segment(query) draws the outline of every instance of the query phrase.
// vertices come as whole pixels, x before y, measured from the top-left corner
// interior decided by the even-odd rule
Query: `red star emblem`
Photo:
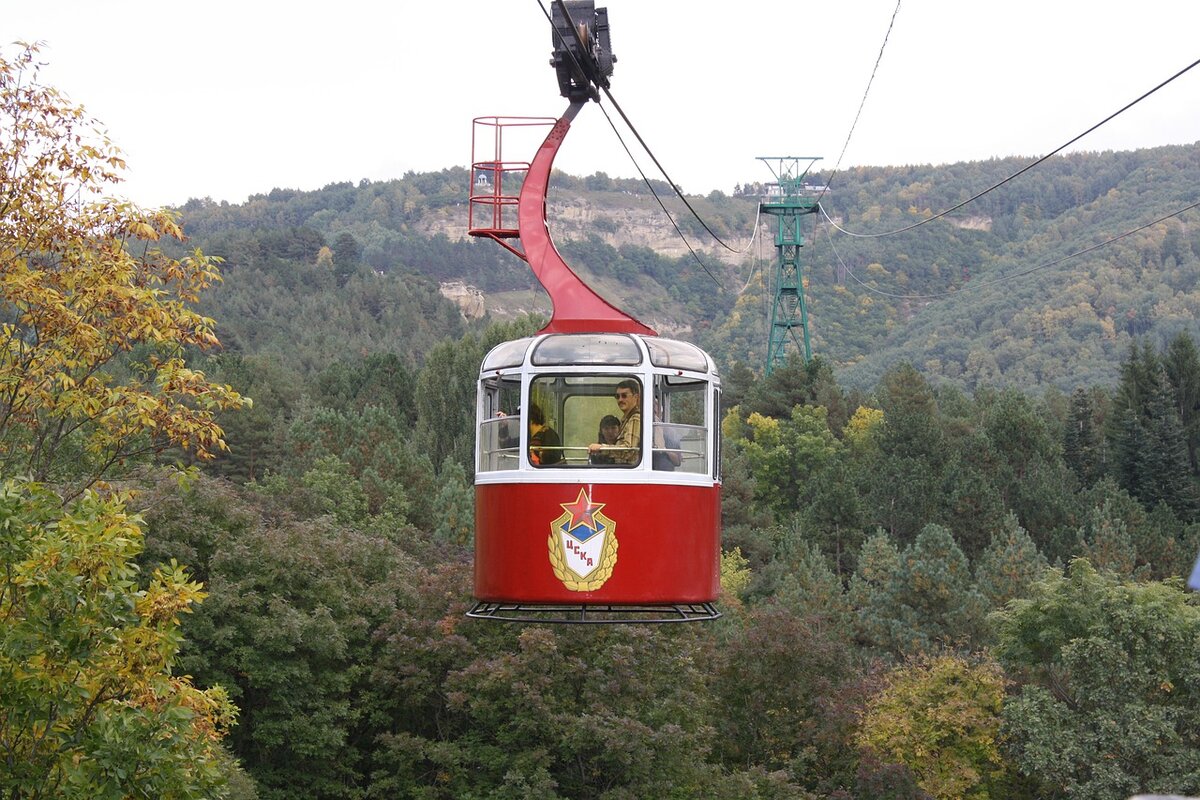
[[[572,503],[559,505],[565,510],[572,516],[565,530],[570,531],[583,524],[594,531],[598,530],[594,516],[606,503],[593,503],[588,496],[585,489],[581,488],[577,499]]]

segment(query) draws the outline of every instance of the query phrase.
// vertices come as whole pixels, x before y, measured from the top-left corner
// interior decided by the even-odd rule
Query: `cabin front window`
[[[540,376],[531,381],[527,419],[530,425],[529,463],[535,467],[578,467],[631,468],[641,464],[645,397],[641,380],[634,375],[617,375],[596,376],[558,375]]]

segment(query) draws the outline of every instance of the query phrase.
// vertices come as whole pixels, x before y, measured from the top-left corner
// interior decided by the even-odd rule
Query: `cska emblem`
[[[581,488],[575,502],[560,504],[564,512],[550,523],[550,535],[548,540],[549,558],[555,575],[570,591],[596,591],[610,578],[617,559],[616,522],[600,511],[606,504],[592,502],[585,488]]]

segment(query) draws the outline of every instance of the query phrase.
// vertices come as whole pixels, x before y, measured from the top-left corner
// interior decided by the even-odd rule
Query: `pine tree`
[[[1040,577],[1049,564],[1027,532],[1020,526],[1016,517],[1010,513],[1005,521],[1004,527],[994,533],[990,543],[979,559],[975,567],[976,585],[993,607],[1003,607],[1009,600],[1024,596],[1029,586]]]
[[[1149,344],[1133,342],[1127,359],[1121,364],[1121,379],[1113,398],[1113,412],[1110,418],[1107,434],[1112,446],[1114,458],[1112,469],[1119,484],[1136,496],[1140,494],[1142,470],[1141,460],[1146,452],[1147,443],[1144,416],[1147,400],[1152,390],[1153,377],[1159,365],[1157,357]]]
[[[1145,405],[1144,419],[1146,439],[1146,448],[1140,460],[1140,480],[1135,495],[1150,508],[1163,501],[1185,519],[1192,520],[1196,517],[1197,501],[1194,486],[1192,482],[1187,440],[1175,403],[1175,392],[1171,385],[1165,368],[1160,366],[1155,373]]]
[[[1200,354],[1193,339],[1185,332],[1181,332],[1171,341],[1163,358],[1163,362],[1175,394],[1176,408],[1187,444],[1189,459],[1193,475],[1200,472],[1198,457],[1200,449]]]
[[[1076,475],[1084,486],[1089,486],[1102,474],[1102,439],[1095,423],[1096,409],[1089,392],[1080,386],[1072,393],[1069,417],[1065,426],[1063,456],[1067,464]]]
[[[863,637],[876,648],[898,655],[927,652],[937,645],[964,646],[981,633],[986,601],[973,584],[967,560],[948,529],[931,523],[921,531],[915,542],[898,555],[888,540],[877,535],[865,544],[859,571],[851,581],[850,598],[856,609]]]

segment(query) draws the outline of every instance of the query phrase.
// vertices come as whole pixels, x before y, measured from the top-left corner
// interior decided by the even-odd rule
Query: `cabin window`
[[[519,464],[520,414],[520,382],[519,375],[484,379],[480,385],[481,422],[478,439],[477,470],[481,472],[517,469]]]
[[[493,348],[485,357],[482,367],[482,372],[486,374],[498,369],[521,366],[532,339],[528,338],[520,340],[505,342]]]
[[[652,364],[657,367],[672,368],[697,372],[707,372],[709,368],[709,362],[707,357],[701,349],[689,343],[666,339],[646,338],[645,342],[649,351]]]
[[[641,363],[641,352],[633,338],[623,334],[562,334],[549,336],[541,340],[533,352],[532,360],[533,366],[562,366],[574,364],[591,365],[635,366]]]
[[[701,381],[683,380],[673,376],[659,376],[656,380],[653,402],[653,425],[652,466],[655,470],[706,474],[708,461],[708,432],[706,402],[708,383]]]
[[[631,468],[641,464],[645,397],[642,383],[635,375],[547,375],[537,377],[531,382],[527,418],[530,422],[529,463],[535,467],[578,467]]]

